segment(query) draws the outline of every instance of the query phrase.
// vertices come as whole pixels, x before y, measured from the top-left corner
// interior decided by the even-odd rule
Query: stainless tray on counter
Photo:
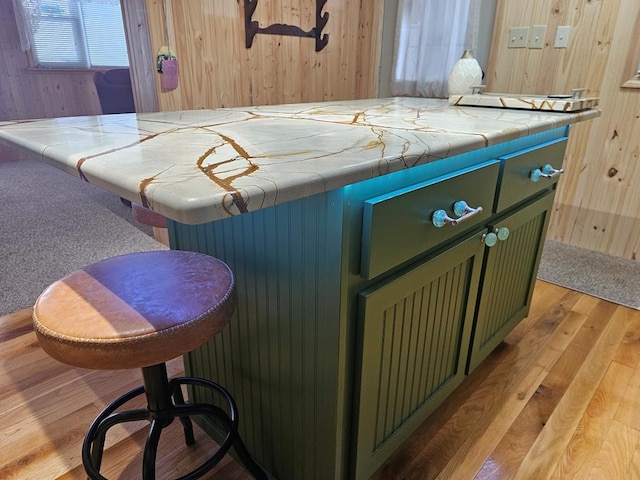
[[[472,94],[456,95],[449,95],[449,105],[462,106],[493,107],[498,108],[553,111],[562,112],[573,112],[596,107],[599,105],[599,97],[581,97],[585,89],[580,88],[572,90],[572,94],[542,95],[485,93],[482,87],[474,87]]]

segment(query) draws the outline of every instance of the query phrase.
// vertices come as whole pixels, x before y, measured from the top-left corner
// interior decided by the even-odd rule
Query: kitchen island
[[[527,314],[556,185],[559,178],[570,124],[597,117],[598,110],[564,113],[449,106],[444,100],[397,98],[325,103],[0,122],[0,142],[22,149],[50,164],[117,195],[142,204],[168,218],[171,247],[208,253],[226,261],[236,273],[239,300],[236,314],[223,333],[185,358],[188,373],[213,379],[229,389],[240,407],[242,436],[256,459],[279,479],[368,478]]]

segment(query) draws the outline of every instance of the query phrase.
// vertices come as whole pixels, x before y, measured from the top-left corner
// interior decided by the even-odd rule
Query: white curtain
[[[391,91],[393,95],[404,95],[443,98],[448,97],[447,86],[448,76],[454,64],[461,56],[465,49],[475,49],[477,41],[477,33],[479,13],[479,0],[399,0]]]

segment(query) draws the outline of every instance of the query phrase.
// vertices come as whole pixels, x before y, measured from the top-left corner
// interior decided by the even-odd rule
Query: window
[[[22,17],[23,23],[22,28],[28,42],[35,67],[62,68],[78,68],[83,69],[128,66],[127,48],[121,8],[119,0],[21,0],[17,2],[22,6],[22,16],[16,15],[19,24]]]
[[[440,0],[404,0],[399,3],[393,77],[391,88],[392,94],[444,98],[448,97],[447,80],[451,69],[466,49],[474,49],[471,41],[467,47],[467,38],[475,37],[476,12],[479,12],[479,0],[457,0],[444,2]]]

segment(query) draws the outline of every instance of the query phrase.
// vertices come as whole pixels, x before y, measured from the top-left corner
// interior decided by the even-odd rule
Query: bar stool
[[[128,254],[111,258],[82,268],[53,283],[37,298],[33,312],[34,326],[39,343],[45,352],[62,363],[88,369],[142,369],[143,385],[121,396],[106,407],[93,421],[83,442],[82,462],[90,479],[107,480],[99,473],[107,431],[116,424],[144,420],[151,422],[143,454],[143,480],[155,480],[156,455],[161,433],[176,417],[182,422],[186,445],[192,445],[195,441],[190,416],[207,415],[223,426],[226,432],[218,450],[204,463],[179,480],[190,480],[199,478],[214,467],[233,446],[238,458],[256,479],[266,479],[267,475],[251,457],[237,433],[238,413],[232,397],[223,387],[206,379],[187,377],[168,378],[165,362],[193,350],[213,337],[226,325],[235,307],[234,277],[228,266],[220,260],[200,253],[168,250]],[[226,408],[211,404],[185,402],[181,388],[183,384],[211,390]],[[147,407],[123,411],[116,411],[139,395],[146,395]]]

